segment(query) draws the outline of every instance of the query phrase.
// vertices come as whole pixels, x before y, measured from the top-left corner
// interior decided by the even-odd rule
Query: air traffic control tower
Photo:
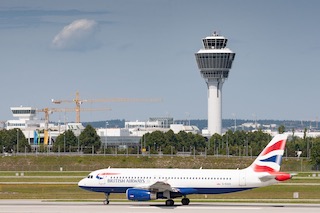
[[[204,48],[199,50],[195,55],[198,67],[200,70],[201,76],[205,79],[208,89],[208,134],[212,135],[216,133],[221,134],[222,132],[222,88],[224,81],[228,78],[229,72],[232,66],[233,61],[235,57],[235,53],[226,47],[228,39],[214,32],[212,35],[202,39]]]

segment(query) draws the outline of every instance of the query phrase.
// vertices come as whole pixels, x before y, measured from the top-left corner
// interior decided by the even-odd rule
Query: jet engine
[[[132,188],[131,189],[127,189],[126,194],[128,200],[137,201],[143,201],[156,200],[157,198],[157,193],[148,191],[148,190]]]

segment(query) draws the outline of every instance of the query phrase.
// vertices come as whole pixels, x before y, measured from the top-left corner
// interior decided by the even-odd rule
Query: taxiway
[[[30,212],[35,213],[43,213],[47,212],[54,213],[86,213],[90,212],[101,213],[109,212],[126,213],[130,212],[135,213],[157,212],[162,213],[166,211],[181,213],[191,213],[196,211],[199,213],[219,212],[228,213],[254,213],[259,211],[259,213],[300,213],[302,212],[315,213],[320,211],[320,204],[269,204],[259,203],[255,204],[227,203],[192,203],[188,206],[177,205],[168,207],[157,202],[145,202],[141,203],[133,202],[113,202],[109,205],[103,205],[97,202],[56,202],[36,200],[0,200],[0,212],[13,213],[26,213]]]

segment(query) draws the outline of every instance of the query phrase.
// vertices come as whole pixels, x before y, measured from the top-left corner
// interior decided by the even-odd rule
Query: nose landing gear
[[[109,203],[109,199],[110,193],[105,193],[105,200],[103,202],[104,205],[108,205]]]

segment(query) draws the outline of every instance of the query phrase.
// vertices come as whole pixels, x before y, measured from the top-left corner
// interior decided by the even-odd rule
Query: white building
[[[198,134],[200,133],[200,129],[196,126],[190,126],[188,125],[186,126],[182,124],[171,124],[170,127],[171,130],[176,134],[180,132],[180,131],[184,131],[188,133],[190,132],[194,134]]]
[[[138,136],[142,137],[143,135],[147,133],[151,133],[158,130],[158,131],[162,131],[164,132],[169,130],[169,128],[164,128],[163,126],[163,122],[158,120],[149,120],[147,121],[131,121],[125,122],[125,129],[128,129],[131,136]]]
[[[45,121],[36,119],[36,109],[31,107],[25,107],[21,106],[19,107],[12,107],[10,108],[12,112],[13,116],[14,117],[19,119],[15,120],[8,120],[6,123],[6,129],[8,130],[16,128],[21,128],[19,129],[24,130],[30,128],[35,128],[33,129],[40,128],[44,128],[45,124]]]
[[[18,118],[15,120],[9,120],[5,121],[7,130],[18,128],[22,131],[28,141],[29,144],[39,144],[38,140],[43,140],[45,136],[44,135],[44,131],[46,128],[46,121],[36,117],[37,113],[37,109],[32,107],[25,107],[21,106],[19,107],[12,107],[10,108],[12,112],[13,117]],[[48,124],[48,144],[51,144],[53,138],[55,138],[66,130],[71,129],[75,132],[75,135],[79,135],[84,128],[81,123],[70,123],[66,125],[60,125]],[[37,137],[37,141],[34,141],[35,137]]]
[[[131,136],[138,136],[142,137],[143,135],[147,133],[151,133],[155,131],[159,131],[166,132],[170,130],[170,129],[175,133],[179,133],[180,131],[191,132],[195,134],[201,133],[198,127],[194,126],[179,124],[174,124],[173,122],[173,118],[151,118],[147,121],[133,121],[125,122],[125,128],[128,129]]]
[[[130,136],[129,129],[123,128],[100,128],[96,129],[97,134],[101,137],[106,136]]]

